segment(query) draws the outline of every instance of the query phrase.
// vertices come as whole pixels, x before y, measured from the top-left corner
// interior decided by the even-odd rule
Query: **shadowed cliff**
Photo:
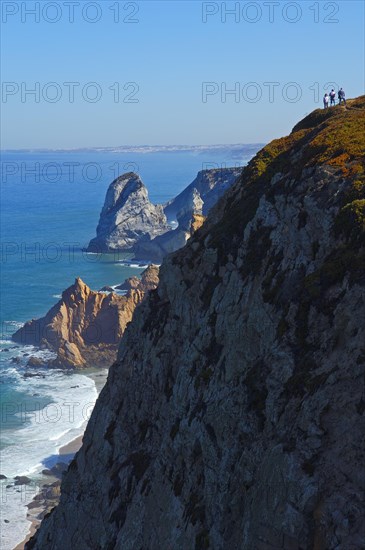
[[[117,362],[110,368],[108,381],[97,402],[85,434],[83,444],[62,482],[60,505],[43,521],[38,534],[27,544],[27,549],[123,550],[214,549],[285,549],[348,550],[362,547],[365,533],[363,517],[364,471],[363,435],[365,403],[363,382],[365,355],[364,183],[365,97],[348,102],[350,108],[337,107],[324,111],[317,110],[300,122],[289,136],[273,141],[257,154],[184,248],[167,257],[160,270],[160,285],[137,310],[122,339]]]

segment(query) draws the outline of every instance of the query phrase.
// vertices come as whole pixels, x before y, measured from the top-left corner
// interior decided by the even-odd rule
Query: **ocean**
[[[50,352],[16,344],[11,339],[12,334],[27,320],[43,316],[59,299],[63,290],[72,284],[79,275],[92,289],[97,290],[106,285],[113,286],[142,271],[138,266],[127,266],[122,263],[129,256],[121,254],[87,254],[83,250],[94,235],[108,186],[115,177],[124,172],[133,171],[139,174],[147,187],[153,203],[163,203],[175,196],[191,183],[200,169],[245,165],[254,153],[254,147],[243,147],[241,152],[227,148],[199,151],[137,152],[85,151],[3,152],[1,161],[1,269],[0,402],[1,406],[0,473],[7,478],[0,480],[1,518],[1,550],[10,550],[23,540],[29,528],[26,504],[30,502],[37,490],[37,480],[42,470],[57,459],[59,449],[83,432],[97,397],[97,392],[93,378],[86,373],[68,373],[54,370],[30,371],[37,376],[25,376],[28,357],[35,354],[46,360],[51,356]],[[15,486],[13,477],[26,475],[33,479],[30,485]]]

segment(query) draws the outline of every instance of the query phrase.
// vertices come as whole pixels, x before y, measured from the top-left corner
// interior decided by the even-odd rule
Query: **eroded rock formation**
[[[204,223],[203,208],[203,201],[198,191],[194,188],[191,193],[185,197],[186,201],[183,207],[176,215],[178,226],[175,228],[151,240],[144,240],[134,246],[133,250],[136,257],[141,260],[145,259],[160,263],[166,255],[175,251],[183,247],[194,232]]]
[[[134,244],[144,239],[150,239],[167,231],[169,227],[161,205],[154,205],[149,201],[148,192],[138,175],[131,173],[126,173],[114,180],[108,189],[97,229],[97,236],[89,242],[88,251],[95,252],[103,252],[119,250],[131,250]]]
[[[131,321],[135,308],[142,301],[149,290],[156,288],[158,281],[158,268],[150,265],[142,274],[141,279],[134,280],[132,285],[128,279],[125,283],[126,295],[122,296],[112,293],[108,294],[101,292],[92,291],[80,278],[76,279],[75,283],[63,292],[61,300],[42,318],[29,321],[12,336],[15,341],[24,345],[28,344],[49,349],[57,353],[57,358],[51,362],[51,366],[63,368],[81,368],[87,366],[109,366],[116,356],[116,352],[122,335],[127,325]]]
[[[194,230],[192,223],[194,216],[206,216],[208,212],[229,187],[233,184],[241,172],[243,168],[221,168],[199,171],[197,178],[176,197],[164,205],[154,205],[149,201],[147,190],[138,176],[132,173],[125,174],[113,181],[108,190],[97,229],[97,237],[89,242],[88,250],[96,252],[122,250],[132,251],[138,259],[146,259],[158,263],[168,254],[184,246]],[[167,217],[171,220],[177,220],[179,226],[175,229],[171,229],[167,222]],[[204,218],[200,218],[201,224]]]

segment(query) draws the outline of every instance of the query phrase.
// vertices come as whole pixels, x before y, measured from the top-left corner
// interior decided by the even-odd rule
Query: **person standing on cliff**
[[[341,89],[340,87],[340,90],[338,92],[339,105],[343,100],[345,107],[346,105],[345,92],[342,87]]]
[[[329,97],[327,93],[325,93],[323,100],[324,105],[324,109],[327,109],[329,105]]]
[[[336,94],[334,90],[335,89],[332,89],[329,95],[330,99],[330,106],[335,106],[335,98]]]

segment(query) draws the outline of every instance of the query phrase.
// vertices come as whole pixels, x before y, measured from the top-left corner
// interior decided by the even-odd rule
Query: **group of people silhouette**
[[[332,89],[330,93],[325,93],[323,100],[324,106],[325,110],[326,109],[330,106],[335,106],[336,102],[336,93],[334,89]],[[344,88],[340,88],[337,94],[338,100],[338,104],[340,104],[343,102],[345,106],[346,104],[345,93],[343,89]]]

